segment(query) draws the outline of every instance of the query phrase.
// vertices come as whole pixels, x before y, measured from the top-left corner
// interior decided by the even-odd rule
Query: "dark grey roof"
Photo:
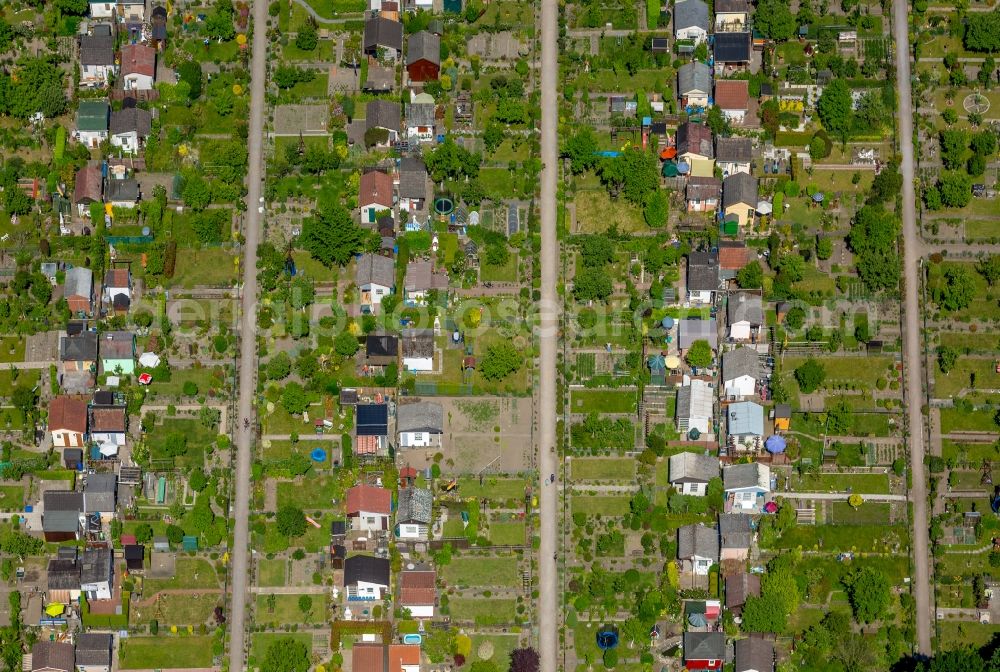
[[[762,476],[762,472],[765,467],[758,463],[754,462],[726,466],[723,470],[723,478],[725,490],[729,490],[755,487],[761,484]]]
[[[738,137],[730,137],[728,138],[720,137],[716,139],[716,159],[721,162],[748,163],[752,161],[752,142],[750,138]]]
[[[715,318],[711,318],[707,320],[688,318],[677,320],[678,336],[678,347],[682,350],[688,349],[695,340],[706,340],[714,351],[718,346],[718,332],[717,323]]]
[[[47,670],[69,672],[75,671],[75,663],[74,646],[67,642],[59,642],[43,639],[34,644],[31,651],[32,657],[32,670]]]
[[[84,492],[84,512],[89,513],[109,513],[115,511],[116,503],[117,480],[115,474],[92,474],[87,477],[86,486]]]
[[[675,31],[685,28],[692,27],[701,27],[707,31],[709,27],[709,14],[707,4],[701,0],[684,0],[681,2],[676,2],[674,9],[674,17]]]
[[[678,559],[689,559],[695,556],[718,560],[719,556],[719,542],[717,530],[701,524],[694,524],[684,526],[678,529]]]
[[[383,403],[381,404],[360,404],[356,406],[356,432],[357,436],[386,436],[388,433],[388,405]]]
[[[400,160],[399,169],[399,194],[400,198],[419,199],[425,199],[427,192],[426,182],[427,178],[427,168],[421,159],[414,157],[405,157]]]
[[[677,154],[682,155],[690,153],[707,158],[714,158],[713,135],[711,130],[706,126],[690,122],[685,122],[678,127],[675,138]]]
[[[723,204],[725,208],[738,204],[745,204],[751,207],[756,207],[758,200],[758,188],[757,179],[744,172],[737,172],[723,179]]]
[[[739,514],[719,514],[719,530],[722,549],[749,549],[752,541],[753,533],[750,516]]]
[[[385,586],[389,586],[390,572],[390,564],[389,559],[363,555],[356,555],[346,559],[344,563],[344,586],[355,585],[361,581]]]
[[[693,252],[689,254],[687,276],[687,290],[692,291],[713,291],[719,289],[719,275],[718,256],[705,252]]]
[[[110,667],[112,660],[112,654],[113,636],[108,633],[82,633],[77,635],[75,644],[77,665],[89,666]]]
[[[106,186],[106,197],[108,201],[136,201],[139,197],[139,185],[137,181],[133,179],[112,179],[107,181]]]
[[[65,558],[54,558],[49,560],[47,567],[47,586],[49,590],[74,590],[80,588],[79,568],[75,559]]]
[[[750,10],[748,0],[715,0],[713,8],[716,14],[723,13],[730,13],[749,12]]]
[[[715,177],[692,176],[688,178],[685,193],[686,199],[690,201],[695,200],[719,199],[722,189],[722,181]]]
[[[732,325],[739,322],[746,321],[753,325],[758,326],[762,324],[764,318],[763,314],[762,299],[760,295],[741,292],[734,295],[730,295],[728,299],[727,310],[727,315],[728,323]]]
[[[790,404],[777,404],[774,408],[774,414],[775,418],[791,418],[792,410]]]
[[[366,130],[374,128],[383,128],[392,131],[399,132],[401,121],[401,108],[399,103],[382,100],[373,100],[368,103],[366,110]]]
[[[734,32],[732,33],[716,33],[714,37],[714,53],[715,61],[721,63],[740,63],[749,62],[751,51],[751,34],[747,32]]]
[[[89,66],[92,65],[99,66],[103,65],[107,66],[114,65],[115,61],[114,56],[114,38],[110,35],[98,35],[85,35],[80,37],[80,59],[81,65]]]
[[[363,46],[364,51],[369,52],[381,47],[394,49],[398,52],[402,50],[403,36],[403,27],[401,23],[384,17],[374,17],[367,20],[364,27]]]
[[[83,550],[80,563],[81,567],[81,584],[92,583],[97,583],[109,580],[111,576],[112,554],[111,549],[91,547]]]
[[[397,432],[404,432],[421,431],[433,433],[443,433],[443,407],[438,402],[417,402],[398,406],[397,411]]]
[[[406,107],[406,120],[407,126],[433,126],[435,123],[435,104],[431,103],[412,103]]]
[[[424,31],[420,31],[411,35],[408,39],[407,48],[406,64],[410,65],[420,60],[425,60],[440,66],[440,37],[432,33]]]
[[[70,511],[76,513],[83,512],[83,494],[78,492],[68,491],[46,491],[43,496],[43,511],[46,514],[56,511]]]
[[[366,81],[363,84],[363,89],[374,91],[390,91],[394,87],[395,81],[395,71],[391,68],[375,65],[369,65]]]
[[[375,284],[392,288],[395,284],[395,264],[393,260],[384,256],[365,253],[357,262],[355,277],[355,281],[358,286]]]
[[[145,549],[143,545],[137,544],[124,545],[124,556],[126,560],[142,560],[144,557],[144,553]]]
[[[76,511],[60,510],[55,510],[49,511],[47,510],[43,512],[42,528],[44,532],[68,533],[75,533],[79,531],[80,527],[79,517],[80,513]]]
[[[751,637],[737,640],[735,644],[735,672],[773,672],[775,663],[775,656],[774,647],[771,642],[759,637]]]
[[[722,373],[724,381],[730,381],[745,375],[756,379],[760,379],[760,368],[759,355],[756,350],[748,347],[742,347],[724,353],[722,359]]]
[[[434,344],[434,335],[432,330],[428,329],[405,329],[402,333],[402,354],[404,358],[409,357],[414,357],[425,358],[433,356]]]
[[[716,660],[721,662],[725,655],[725,635],[721,632],[685,632],[683,636],[683,648],[685,661],[698,660]]]
[[[138,107],[131,107],[120,110],[112,111],[110,121],[110,133],[113,135],[135,132],[140,136],[145,137],[149,135],[151,131],[151,115],[149,111]]]
[[[412,488],[400,488],[398,496],[398,507],[396,515],[397,523],[430,524],[433,500],[433,496],[430,490]]]
[[[669,481],[672,483],[703,482],[707,483],[711,479],[719,476],[720,469],[718,457],[690,452],[682,452],[669,457]],[[681,402],[681,392],[687,390],[689,395],[691,389],[688,385],[680,389],[678,393],[678,414],[681,414],[680,406]]]
[[[678,71],[678,93],[683,95],[696,90],[701,92],[707,95],[711,93],[711,68],[707,65],[698,61],[683,64]]]
[[[366,352],[369,357],[396,357],[399,353],[399,338],[393,335],[383,334],[369,334],[366,338]]]

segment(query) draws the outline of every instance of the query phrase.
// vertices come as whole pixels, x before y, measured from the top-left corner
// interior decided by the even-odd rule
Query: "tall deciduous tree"
[[[889,606],[891,598],[891,587],[888,579],[882,572],[872,567],[866,567],[847,577],[848,595],[855,617],[859,622],[870,623],[881,618],[886,612]]]
[[[852,102],[850,89],[846,81],[841,79],[836,79],[824,88],[817,104],[817,112],[824,127],[831,133],[838,135],[842,141],[846,140],[846,136],[852,125]]]
[[[810,357],[794,371],[794,375],[799,385],[801,391],[807,395],[813,392],[824,382],[826,374],[824,366],[816,359]]]
[[[849,243],[855,257],[858,274],[869,289],[875,291],[890,289],[898,286],[900,268],[897,241],[900,230],[900,223],[898,217],[879,206],[867,205],[856,213],[849,236]]]
[[[311,665],[309,648],[302,642],[289,637],[279,639],[271,644],[268,648],[261,668],[272,672],[308,672]]]
[[[314,216],[305,219],[300,240],[300,245],[316,259],[328,267],[346,265],[355,254],[362,252],[371,247],[373,233],[360,228],[353,220],[349,211],[338,203],[322,204]]]
[[[754,16],[754,27],[767,37],[777,41],[783,41],[789,39],[794,34],[796,27],[796,21],[790,10],[788,1],[782,0],[761,0],[758,4]]]

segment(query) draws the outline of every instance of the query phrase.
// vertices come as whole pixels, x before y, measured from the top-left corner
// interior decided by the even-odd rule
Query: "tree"
[[[719,106],[713,105],[708,110],[706,116],[705,123],[715,135],[719,135],[728,134],[730,130],[728,120],[723,113]]]
[[[290,638],[277,639],[267,649],[263,663],[261,667],[269,672],[308,672],[311,665],[309,648],[302,641]]]
[[[34,416],[37,411],[38,392],[36,387],[25,385],[19,385],[13,389],[11,397],[11,404],[25,416]]]
[[[199,175],[195,174],[191,174],[187,176],[182,193],[182,197],[185,204],[197,212],[204,210],[211,203],[211,188],[208,182]]]
[[[354,255],[367,249],[372,243],[372,236],[377,237],[377,233],[364,230],[354,222],[350,212],[338,202],[321,204],[316,215],[305,219],[299,241],[302,247],[325,266],[329,268],[335,265],[345,266]]]
[[[972,177],[964,171],[955,170],[942,172],[937,186],[941,196],[942,203],[948,207],[958,208],[965,207],[972,199]]]
[[[188,486],[196,492],[202,492],[207,486],[208,480],[204,472],[201,468],[194,468],[189,475],[188,480]]]
[[[182,63],[179,67],[177,72],[180,81],[186,83],[189,87],[189,99],[196,100],[201,97],[202,89],[203,74],[200,63],[196,60],[190,60]]]
[[[135,528],[134,533],[137,543],[144,544],[150,541],[153,537],[153,528],[147,523],[141,523]]]
[[[965,308],[971,303],[976,294],[975,280],[971,271],[966,266],[950,266],[944,269],[942,284],[934,290],[935,300],[945,311],[956,311]]]
[[[598,267],[603,266],[613,261],[615,247],[611,240],[606,236],[602,235],[591,235],[583,238],[580,249],[581,258],[585,267]]]
[[[882,92],[878,90],[870,90],[862,95],[858,103],[854,116],[857,124],[860,128],[871,129],[881,129],[885,124],[887,116],[891,117],[891,115],[887,115],[885,106],[883,102]]]
[[[316,49],[318,45],[318,33],[314,21],[307,21],[299,30],[295,39],[295,44],[297,48],[303,51],[312,51]]]
[[[305,533],[307,524],[303,511],[296,507],[287,505],[280,508],[277,513],[275,519],[278,531],[282,536],[289,537],[297,537],[301,536]]]
[[[232,40],[235,36],[235,28],[233,23],[234,17],[234,9],[230,0],[224,0],[216,5],[216,10],[209,15],[206,20],[204,26],[205,33],[213,39],[227,41]]]
[[[996,133],[991,129],[987,129],[973,134],[970,143],[970,147],[974,153],[981,155],[987,158],[992,158],[997,151],[998,147],[998,142]]]
[[[847,577],[848,596],[856,619],[860,622],[867,624],[879,619],[888,609],[891,598],[891,587],[888,579],[881,571],[869,566]]]
[[[575,275],[573,287],[573,294],[577,301],[584,302],[594,300],[604,301],[612,294],[613,290],[612,280],[602,268],[588,267]]]
[[[483,140],[486,151],[491,154],[495,152],[504,141],[506,136],[504,127],[498,123],[491,121],[486,124],[483,134]]]
[[[598,169],[599,177],[613,198],[623,195],[626,201],[642,206],[646,199],[659,185],[659,177],[656,157],[651,153],[635,147],[622,152],[617,156],[603,160]]]
[[[63,72],[59,66],[60,60],[53,54],[48,56],[34,57],[23,57],[18,60],[16,66],[16,78],[8,76],[0,78],[0,115],[5,113],[20,119],[25,119],[40,111],[47,117],[59,116],[66,110],[67,102],[64,91]]]
[[[805,319],[805,312],[801,307],[795,306],[789,310],[785,317],[785,324],[791,331],[796,331],[803,326]]]
[[[518,648],[511,651],[509,672],[538,672],[540,666],[539,655],[536,650],[530,647]]]
[[[305,411],[309,404],[308,398],[302,386],[296,382],[292,382],[285,386],[282,392],[281,403],[284,409],[289,413],[293,415],[299,415]]]
[[[994,254],[984,258],[979,261],[976,266],[976,270],[982,275],[991,286],[996,284],[1000,279],[1000,255]]]
[[[897,240],[900,230],[900,222],[896,214],[887,211],[881,206],[866,205],[857,212],[851,226],[848,242],[854,253],[858,274],[867,287],[873,291],[887,290],[898,286],[901,265],[897,247]]]
[[[498,240],[487,245],[483,258],[484,263],[489,266],[502,267],[506,265],[510,258],[510,252],[506,243],[502,240]]]
[[[334,341],[334,346],[337,353],[344,357],[351,357],[357,352],[360,347],[357,337],[346,330],[338,334]]]
[[[853,107],[850,88],[844,79],[835,79],[825,87],[817,104],[817,111],[824,128],[841,138],[845,142],[847,134],[853,122],[852,111]]]
[[[948,374],[954,367],[957,363],[959,353],[957,349],[947,346],[938,346],[937,351],[937,360],[940,371],[944,374]]]
[[[588,125],[584,127],[571,136],[564,144],[562,150],[562,156],[569,159],[571,164],[571,171],[575,174],[579,174],[594,167],[597,162],[598,143],[592,129]]]
[[[806,394],[810,394],[820,387],[825,379],[826,373],[825,368],[819,361],[810,356],[802,365],[795,369],[794,374],[801,391]]]
[[[827,260],[831,258],[833,253],[833,246],[831,237],[818,236],[816,242],[816,254],[818,259],[823,260]]]
[[[965,48],[972,51],[995,53],[1000,51],[1000,8],[990,12],[976,13],[970,12],[964,14],[964,20],[966,24],[963,40]]]
[[[977,79],[980,85],[986,87],[990,87],[993,81],[994,75],[997,69],[996,61],[992,55],[987,55],[977,75]]]
[[[797,26],[795,17],[791,13],[788,2],[784,0],[760,0],[754,15],[754,27],[767,37],[777,41],[785,41],[792,37]]]
[[[500,380],[517,371],[523,363],[524,355],[516,346],[507,339],[488,346],[479,364],[479,371],[486,380]]]
[[[965,154],[969,143],[969,136],[965,131],[954,129],[947,129],[940,132],[939,137],[942,162],[947,170],[954,170],[960,168],[964,163]]]
[[[893,161],[887,164],[879,174],[875,176],[867,200],[867,204],[880,204],[895,200],[896,195],[902,190],[902,177],[899,171],[898,163]]]
[[[184,533],[183,529],[175,525],[171,524],[166,527],[165,532],[169,542],[175,545],[179,544],[183,541]]]
[[[741,289],[760,289],[763,285],[763,271],[761,265],[757,260],[753,260],[737,272],[737,282]]]
[[[685,358],[688,364],[696,368],[706,368],[711,364],[713,356],[711,347],[707,340],[700,339],[694,341],[686,354]]]
[[[444,142],[425,155],[425,164],[434,182],[440,182],[446,179],[458,179],[464,177],[474,178],[478,176],[481,157],[456,144],[449,134]]]
[[[766,593],[759,597],[751,596],[747,598],[743,610],[742,617],[744,629],[751,632],[765,632],[780,633],[785,630],[787,623],[787,617],[782,602],[778,596],[772,593]]]
[[[304,594],[299,597],[298,604],[299,609],[303,614],[304,616],[308,616],[311,611],[313,606],[313,602],[311,596]]]

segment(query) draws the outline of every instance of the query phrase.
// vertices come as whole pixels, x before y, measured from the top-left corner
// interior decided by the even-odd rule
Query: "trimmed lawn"
[[[974,432],[997,432],[998,428],[994,420],[995,412],[991,409],[978,409],[970,411],[966,411],[955,408],[940,408],[941,431],[945,433],[965,431]]]
[[[289,90],[290,97],[297,100],[306,99],[324,99],[327,95],[329,75],[325,73],[318,73],[310,82],[301,82],[297,84]]]
[[[473,621],[479,626],[508,625],[516,621],[516,600],[508,598],[476,598],[452,597],[449,603],[450,613],[453,619],[458,620]]]
[[[459,493],[464,497],[470,497],[478,499],[486,498],[495,501],[520,500],[524,498],[527,481],[522,479],[485,477],[480,485],[479,479],[470,477],[458,478]]]
[[[484,282],[488,281],[493,282],[516,282],[518,275],[518,254],[515,252],[511,252],[506,264],[502,266],[493,266],[484,262],[480,265],[480,280]]]
[[[276,626],[304,623],[321,623],[326,621],[327,609],[327,595],[312,594],[308,595],[312,600],[312,607],[306,615],[300,610],[298,602],[301,595],[296,594],[286,595],[274,595],[274,611],[270,611],[268,607],[268,598],[272,596],[258,594],[256,600],[255,623],[260,624],[272,624]]]
[[[25,357],[26,342],[26,338],[19,336],[4,336],[0,338],[0,363],[14,363],[23,362]]]
[[[187,636],[181,637],[171,636],[139,637],[131,636],[123,641],[120,662],[121,669],[201,668],[211,667],[212,662],[212,636]]]
[[[285,60],[303,62],[318,63],[332,61],[335,53],[334,44],[332,40],[320,39],[317,44],[317,48],[311,51],[300,50],[292,39],[286,46],[282,48],[282,55]]]
[[[942,439],[942,457],[946,460],[954,459],[961,463],[967,463],[974,466],[981,465],[982,461],[1000,459],[1000,448],[994,443],[964,443]]]
[[[32,369],[18,370],[18,374],[15,381],[12,376],[12,372],[9,366],[0,371],[0,397],[9,397],[12,393],[14,388],[18,386],[34,387],[38,383],[40,375],[40,370]]]
[[[772,549],[792,549],[800,546],[805,550],[819,549],[829,553],[840,551],[871,552],[892,552],[895,547],[908,548],[908,531],[905,526],[871,525],[804,525],[795,527],[785,533],[773,545]]]
[[[198,387],[199,395],[206,395],[210,398],[215,395],[221,394],[226,382],[225,377],[225,369],[221,367],[203,367],[195,368],[180,368],[170,370],[170,381],[154,380],[149,387],[158,394],[182,397],[184,384],[189,381],[194,382]],[[217,400],[211,403],[221,403]]]
[[[220,588],[219,578],[212,563],[207,559],[196,557],[177,557],[176,562],[176,569],[174,577],[169,579],[145,579],[143,594],[148,597],[161,590],[170,589],[195,589]]]
[[[827,503],[828,519],[831,524],[854,525],[887,523],[889,519],[891,504],[887,503],[869,502],[864,503],[856,510],[846,502],[833,501]]]
[[[490,524],[488,532],[488,536],[491,542],[496,545],[508,545],[519,546],[525,544],[525,524],[522,522],[495,522]]]
[[[286,576],[287,564],[287,560],[283,559],[271,559],[263,558],[258,563],[258,569],[257,586],[272,587],[283,586],[287,584]]]
[[[635,477],[635,461],[631,458],[605,458],[595,457],[593,458],[574,458],[571,462],[571,476],[573,480],[620,480],[633,481]]]
[[[976,622],[960,622],[943,620],[938,622],[940,634],[939,641],[939,648],[948,649],[965,646],[981,647],[989,643],[997,633],[996,624],[983,624]]]
[[[255,667],[263,661],[269,647],[277,641],[281,639],[289,638],[301,642],[306,645],[308,651],[312,652],[312,635],[308,633],[289,633],[281,632],[279,633],[255,633],[251,635],[250,666]]]
[[[993,352],[1000,349],[1000,339],[995,333],[983,332],[939,332],[938,335],[941,345],[963,349],[967,348],[976,351],[980,351]],[[941,375],[939,371],[934,374],[936,378]]]
[[[22,511],[24,508],[25,490],[23,485],[4,485],[0,487],[0,510],[7,511]]]
[[[508,665],[510,653],[518,644],[518,635],[488,634],[471,634],[473,644],[472,649],[472,661],[483,660],[491,660],[497,663],[501,668]],[[493,655],[486,659],[479,657],[479,649],[484,642],[490,642],[493,646]]]
[[[637,408],[637,390],[578,390],[574,389],[571,393],[570,409],[571,413],[589,413],[593,411],[601,413],[635,413]]]
[[[607,192],[607,190],[594,190],[578,191],[575,198],[576,210],[576,220],[574,233],[601,233],[607,231],[613,223],[617,225],[622,234],[648,230],[641,208],[626,202],[622,199],[613,202]]]
[[[204,450],[205,446],[214,442],[218,436],[216,430],[206,428],[196,419],[167,417],[151,432],[146,435],[150,450],[150,458],[155,459],[172,459],[165,452],[168,437],[172,434],[180,434],[186,437],[187,441],[185,454],[173,458],[175,466],[186,467],[204,465]]]
[[[630,497],[626,496],[579,496],[573,495],[571,503],[572,513],[581,512],[587,515],[616,516],[622,516],[630,511]]]
[[[449,584],[461,586],[517,586],[521,578],[517,558],[510,556],[505,557],[469,557],[453,558],[451,562],[443,568],[443,578]]]
[[[178,287],[190,288],[200,285],[215,285],[230,287],[237,279],[237,267],[233,260],[239,257],[232,251],[220,248],[208,248],[199,250],[178,250],[175,275],[167,282],[169,287]]]
[[[208,623],[213,617],[213,609],[224,602],[223,597],[220,590],[218,593],[194,594],[163,594],[154,602],[149,603],[148,606],[141,606],[136,601],[131,604],[130,619],[133,623],[144,625],[154,619],[159,621],[160,627],[168,630],[172,625],[181,629],[189,625],[198,626],[203,623]]]
[[[888,357],[824,357],[816,357],[825,368],[826,376],[823,387],[830,388],[836,383],[853,383],[864,389],[870,389],[874,387],[877,380],[887,376],[892,358]],[[781,368],[784,377],[790,377],[794,374],[794,370],[803,364],[807,359],[805,357],[782,357]],[[796,384],[792,380],[790,384],[795,388]]]
[[[960,356],[954,367],[946,375],[937,370],[934,375],[934,397],[939,398],[948,398],[956,396],[962,396],[962,390],[970,387],[971,377],[974,373],[975,379],[975,387],[983,389],[995,389],[1000,388],[1000,374],[996,373],[996,359],[991,359]]]
[[[855,493],[868,494],[886,494],[890,493],[888,476],[884,474],[850,474],[829,473],[803,476],[792,475],[792,490],[799,492],[845,492],[849,490]]]
[[[302,481],[282,481],[277,484],[277,500],[279,508],[288,505],[299,507],[309,515],[311,511],[333,508],[333,499],[343,500],[345,492],[335,476],[319,476],[307,477]]]

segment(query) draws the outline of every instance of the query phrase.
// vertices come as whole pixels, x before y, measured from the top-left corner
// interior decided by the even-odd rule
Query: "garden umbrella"
[[[765,440],[765,447],[769,453],[776,454],[783,453],[786,448],[786,442],[784,438],[778,435],[774,435]]]
[[[707,626],[708,622],[704,614],[698,613],[693,613],[688,616],[689,624],[694,627],[703,627]]]
[[[45,612],[48,616],[53,617],[59,616],[63,614],[65,610],[65,605],[58,603],[53,603],[46,606]]]

